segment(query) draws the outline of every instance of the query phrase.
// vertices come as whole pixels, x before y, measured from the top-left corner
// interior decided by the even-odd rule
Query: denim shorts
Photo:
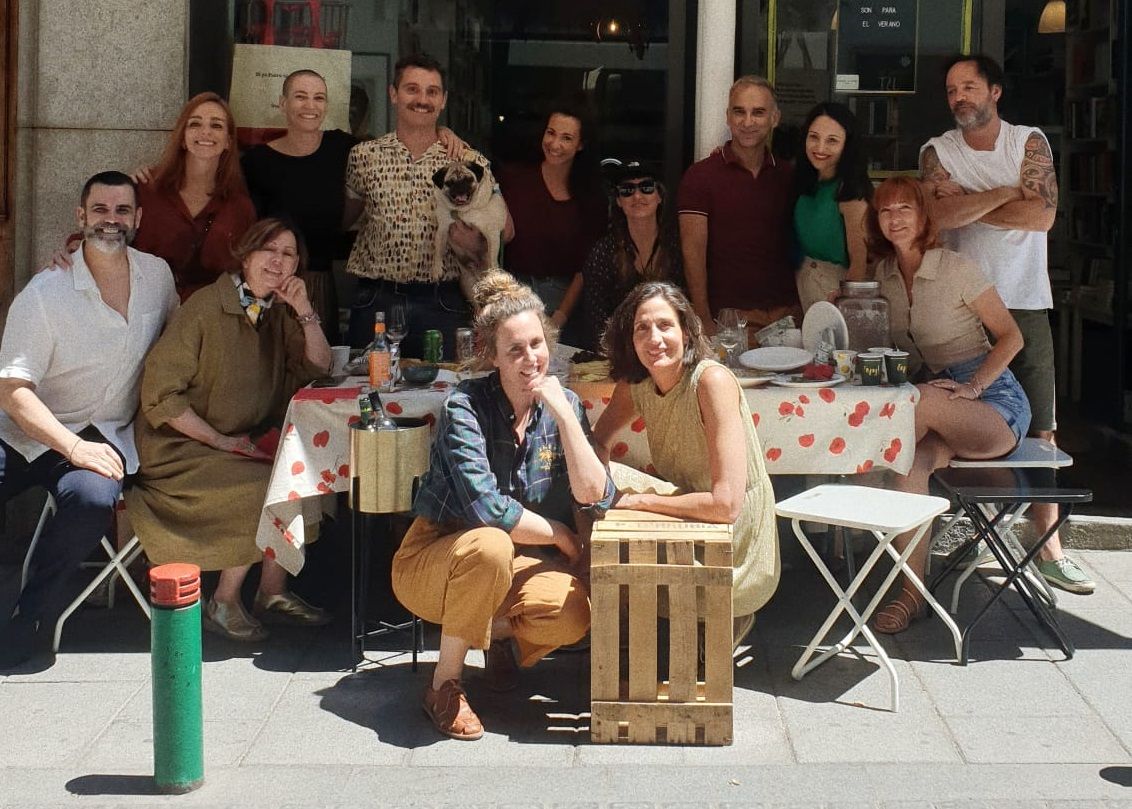
[[[1014,374],[1008,368],[990,385],[983,392],[979,400],[994,408],[1004,419],[1015,436],[1017,442],[1027,435],[1031,420],[1031,410],[1029,402],[1020,384]],[[948,378],[960,383],[969,382],[986,358],[985,354],[950,366],[937,374],[937,378]]]

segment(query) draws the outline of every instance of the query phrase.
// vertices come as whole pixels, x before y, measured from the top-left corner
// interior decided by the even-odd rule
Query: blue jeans
[[[48,490],[55,499],[57,510],[42,532],[31,563],[30,577],[17,602],[20,615],[34,621],[51,620],[67,606],[81,588],[72,581],[80,565],[89,555],[109,529],[116,504],[122,489],[122,483],[88,470],[74,467],[59,453],[49,450],[30,462],[4,442],[0,440],[0,503],[32,486],[40,486]],[[80,435],[86,440],[106,442],[95,429],[89,428]]]
[[[363,348],[373,341],[373,321],[375,312],[383,311],[387,314],[394,303],[405,303],[407,312],[407,335],[401,345],[401,355],[407,357],[423,357],[423,332],[434,329],[442,333],[445,359],[455,360],[455,330],[469,323],[470,307],[456,281],[434,284],[414,283],[400,284],[383,280],[359,279],[350,312],[349,331],[349,344],[355,348]]]
[[[530,286],[543,303],[548,319],[558,309],[573,279],[569,277],[554,276],[546,277],[537,277],[519,274],[515,277],[522,283]],[[559,341],[566,345],[582,348],[593,349],[585,335],[589,331],[583,326],[584,316],[584,302],[579,298],[570,317],[560,330]]]
[[[990,405],[1002,416],[1014,434],[1017,442],[1027,435],[1031,420],[1031,408],[1026,395],[1014,374],[1007,367],[998,378],[983,391],[980,400]],[[953,365],[940,372],[937,377],[948,378],[960,383],[968,382],[985,360],[986,354]]]

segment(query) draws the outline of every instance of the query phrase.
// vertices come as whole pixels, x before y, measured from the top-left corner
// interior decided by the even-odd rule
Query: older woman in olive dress
[[[330,616],[286,590],[286,571],[256,548],[255,536],[271,469],[272,450],[258,439],[282,422],[288,401],[298,388],[328,370],[331,353],[302,281],[295,275],[306,259],[301,237],[292,225],[280,219],[264,219],[251,227],[234,250],[241,272],[224,275],[186,300],[147,358],[141,389],[141,412],[135,426],[141,469],[135,486],[126,494],[131,521],[149,558],[155,563],[192,562],[207,570],[221,570],[219,585],[203,611],[205,628],[239,641],[261,641],[267,634],[260,621],[248,614],[241,603],[240,588],[251,566],[263,557],[263,568],[253,612],[262,620],[313,625],[329,622]]]

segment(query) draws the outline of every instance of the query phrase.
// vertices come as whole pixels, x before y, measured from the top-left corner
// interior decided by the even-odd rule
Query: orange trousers
[[[452,526],[440,525],[419,517],[411,525],[392,563],[392,584],[395,595],[405,607],[424,620],[441,625],[443,634],[465,640],[472,648],[485,649],[491,644],[491,624],[496,617],[506,617],[511,623],[522,666],[530,666],[559,646],[575,643],[585,635],[590,623],[589,593],[586,584],[569,570],[565,561],[552,549],[514,545],[508,533],[498,528],[484,527],[451,531]]]

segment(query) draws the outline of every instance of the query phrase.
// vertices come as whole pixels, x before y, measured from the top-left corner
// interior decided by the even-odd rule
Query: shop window
[[[838,81],[838,55],[841,3],[837,0],[762,0],[739,4],[738,72],[766,75],[777,85],[783,120],[775,136],[775,151],[793,156],[800,140],[798,129],[809,109],[818,102],[832,100],[847,104],[856,113],[867,149],[870,172],[879,177],[891,172],[915,171],[920,147],[926,140],[953,126],[946,102],[942,69],[949,57],[965,49],[976,49],[971,22],[982,14],[980,1],[943,3],[897,0],[887,3],[853,2],[853,13],[880,13],[883,7],[892,7],[894,16],[911,15],[916,27],[912,75],[861,61],[861,75],[871,73],[874,80],[860,91],[847,87],[848,81]]]

